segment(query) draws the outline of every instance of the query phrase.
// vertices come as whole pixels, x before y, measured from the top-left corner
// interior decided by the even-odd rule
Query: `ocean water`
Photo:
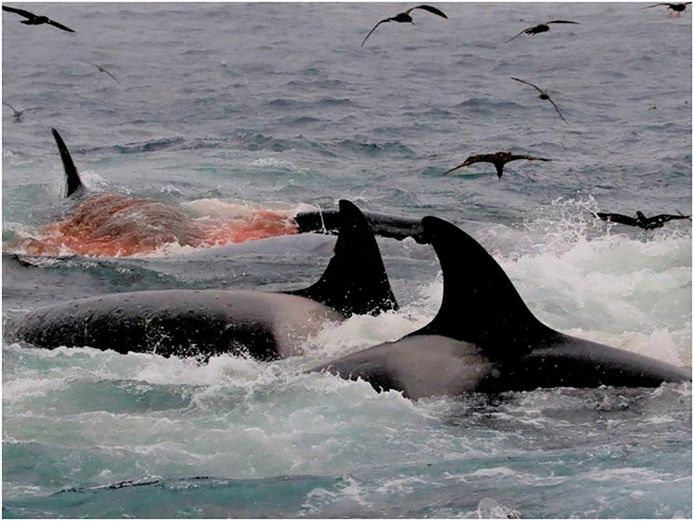
[[[93,3],[15,3],[77,30],[73,35],[48,26],[24,26],[13,13],[2,13],[2,98],[16,108],[37,107],[17,123],[3,107],[2,164],[3,250],[15,254],[17,237],[38,237],[72,206],[63,197],[63,170],[49,128],[60,130],[89,190],[153,198],[176,206],[194,218],[240,217],[257,208],[293,211],[333,207],[344,197],[366,210],[415,217],[436,214],[470,232],[496,257],[536,316],[557,330],[691,368],[692,222],[682,219],[650,232],[597,221],[590,212],[691,213],[692,33],[690,8],[680,16],[636,3],[441,3],[448,20],[414,10],[415,25],[383,23],[361,48],[360,42],[377,21],[410,7],[399,3]],[[427,323],[438,310],[442,288],[438,262],[430,248],[407,240],[378,239],[401,311],[331,323],[303,345],[304,355],[268,364],[222,355],[201,366],[196,360],[99,351],[84,345],[48,351],[3,341],[3,516],[12,517],[372,517],[691,518],[691,384],[664,385],[656,389],[540,389],[530,392],[410,401],[393,392],[378,394],[367,384],[302,371],[329,359],[405,335]],[[294,289],[312,283],[327,265],[335,238],[302,234],[204,249],[175,245],[132,257],[3,255],[3,324],[40,305],[116,291],[174,288]],[[500,150],[552,158],[553,162],[509,162],[500,181],[487,163],[441,175],[470,155]],[[579,23],[553,26],[550,32],[503,43],[524,28],[558,18]],[[510,80],[514,75],[547,89],[569,124],[530,88]],[[102,64],[120,80],[119,84],[86,62]]]

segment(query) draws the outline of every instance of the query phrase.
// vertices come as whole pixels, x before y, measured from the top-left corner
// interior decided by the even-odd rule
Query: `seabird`
[[[75,32],[75,31],[61,24],[50,19],[46,16],[42,16],[36,15],[28,11],[3,5],[2,8],[5,11],[11,12],[27,18],[27,20],[22,20],[20,23],[28,25],[36,25],[47,24],[52,25],[62,30],[69,32]]]
[[[40,107],[31,107],[19,110],[14,108],[13,106],[6,102],[3,102],[3,104],[11,109],[13,113],[13,120],[18,123],[21,122],[24,114],[24,112],[36,110]]]
[[[530,160],[551,161],[551,159],[537,157],[526,155],[516,155],[506,152],[495,152],[497,153],[474,155],[469,157],[461,164],[443,173],[444,176],[460,168],[479,162],[485,162],[492,163],[496,169],[498,178],[501,179],[503,172],[503,168],[506,163],[517,160]]]
[[[86,61],[83,63],[86,63],[95,67],[101,72],[106,74],[119,84],[121,84],[121,82],[109,71],[103,67],[94,63]]]
[[[608,213],[598,212],[593,214],[604,221],[613,222],[626,225],[639,227],[648,230],[662,227],[665,222],[676,219],[691,219],[691,215],[684,215],[680,213],[679,215],[661,214],[650,217],[646,217],[641,211],[636,211],[636,218],[616,213]]]
[[[447,19],[446,14],[434,7],[427,5],[420,5],[411,8],[393,17],[387,18],[380,21],[371,29],[364,39],[361,45],[362,47],[366,41],[379,25],[387,22],[410,23],[415,24],[409,13],[415,9],[422,9]]]
[[[511,79],[516,81],[530,86],[536,89],[540,93],[538,97],[542,100],[548,100],[552,105],[560,117],[564,122],[568,124],[568,123],[563,116],[558,107],[555,103],[550,97],[547,92],[535,85],[529,82],[515,77],[511,77]]]
[[[644,7],[642,10],[659,6],[667,6],[671,10],[676,13],[681,14],[685,10],[687,5],[693,2],[684,2],[682,3],[659,3]]]
[[[525,29],[520,32],[512,38],[506,41],[505,44],[513,40],[523,34],[533,35],[549,31],[550,29],[549,24],[556,24],[560,23],[567,24],[578,24],[579,22],[570,21],[562,20],[553,20],[534,26]]]

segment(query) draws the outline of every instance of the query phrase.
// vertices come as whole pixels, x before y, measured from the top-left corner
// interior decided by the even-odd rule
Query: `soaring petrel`
[[[403,12],[398,14],[394,17],[384,19],[378,22],[365,37],[361,45],[362,47],[369,37],[380,24],[393,21],[400,23],[415,23],[409,13],[415,9],[422,9],[447,19],[446,14],[434,7],[427,5],[420,5],[411,8]]]
[[[525,29],[520,32],[512,38],[506,41],[505,44],[513,40],[519,36],[523,34],[533,35],[549,31],[550,29],[549,24],[556,24],[560,23],[567,24],[578,24],[579,22],[570,21],[562,20],[553,20],[534,26]]]
[[[526,155],[516,155],[506,152],[495,152],[497,153],[474,155],[469,157],[461,164],[443,173],[444,176],[460,168],[479,162],[485,162],[492,163],[496,169],[498,178],[501,179],[504,165],[509,162],[522,159],[525,160],[530,160],[551,161],[551,159],[537,157]]]
[[[69,32],[75,32],[75,31],[61,24],[50,19],[46,16],[42,16],[36,15],[28,11],[3,5],[2,8],[5,11],[12,12],[28,19],[20,22],[27,25],[36,25],[47,24],[52,25],[62,30]]]
[[[667,6],[671,10],[676,13],[681,14],[685,10],[687,5],[691,4],[693,2],[685,2],[681,3],[659,3],[644,7],[641,9],[646,9],[659,6]]]
[[[626,225],[639,227],[648,230],[662,227],[666,221],[678,219],[691,219],[691,215],[684,215],[680,213],[679,215],[661,214],[650,217],[646,217],[641,211],[636,211],[636,218],[616,213],[608,213],[598,212],[593,215],[595,215],[604,221],[613,222]]]
[[[18,123],[21,122],[24,114],[24,112],[36,110],[40,107],[30,107],[19,110],[14,108],[13,106],[6,102],[3,102],[3,106],[4,105],[11,109],[13,113],[13,120]]]
[[[529,82],[515,77],[511,77],[511,79],[516,81],[530,86],[536,89],[540,93],[538,97],[542,100],[548,100],[552,105],[560,117],[564,122],[568,124],[568,123],[563,116],[557,106],[547,93],[542,89],[535,85]]]
[[[109,71],[103,67],[94,63],[86,61],[83,63],[86,63],[95,67],[101,72],[106,74],[119,84],[121,84],[121,82]]]

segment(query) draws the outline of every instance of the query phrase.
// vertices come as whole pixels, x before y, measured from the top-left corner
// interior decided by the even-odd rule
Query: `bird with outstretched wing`
[[[641,10],[661,6],[667,6],[671,10],[675,12],[680,13],[685,10],[687,5],[691,4],[693,2],[689,2],[673,3],[658,3],[641,8]]]
[[[691,216],[682,214],[680,211],[678,215],[666,214],[659,214],[651,217],[647,217],[640,211],[636,211],[636,218],[633,217],[615,213],[591,212],[604,221],[613,222],[630,226],[639,227],[643,229],[650,230],[662,227],[667,222],[671,220],[683,219],[687,219],[691,220]]]
[[[549,101],[556,111],[561,119],[567,124],[568,123],[555,103],[547,93],[547,92],[542,89],[536,85],[524,80],[515,77],[511,77],[512,80],[528,85],[536,89],[540,93],[538,97],[543,100]]]
[[[106,74],[119,84],[121,84],[121,82],[109,71],[105,68],[97,64],[90,62],[86,61],[83,63],[86,63],[94,67],[95,67],[101,72]]]
[[[407,23],[415,24],[410,14],[414,9],[421,9],[447,19],[447,15],[440,10],[430,5],[418,5],[396,15],[396,16],[384,19],[380,21],[371,29],[360,45],[363,46],[372,33],[376,30],[377,27],[384,23],[390,22]]]
[[[40,15],[35,15],[35,14],[25,10],[3,5],[2,7],[3,11],[10,12],[24,17],[27,19],[19,22],[26,25],[35,25],[48,24],[67,32],[76,32],[76,31],[51,19],[46,16]]]
[[[553,20],[524,29],[517,34],[513,37],[505,42],[506,44],[515,39],[523,34],[533,35],[549,31],[550,29],[549,24],[579,24],[579,22],[564,20]]]

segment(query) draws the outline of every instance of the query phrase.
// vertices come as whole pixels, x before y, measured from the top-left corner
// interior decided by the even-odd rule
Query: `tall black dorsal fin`
[[[558,334],[540,322],[530,311],[501,267],[481,245],[466,233],[452,224],[435,217],[424,217],[422,221],[424,232],[437,253],[443,274],[443,297],[441,307],[432,322],[411,335],[441,335],[477,344],[490,354],[501,356],[522,354]]]
[[[293,291],[288,293],[312,299],[335,309],[348,316],[354,314],[378,313],[385,310],[397,310],[398,306],[390,285],[375,237],[362,212],[352,203],[342,199],[339,203],[339,233],[334,250],[334,254],[321,278],[313,285],[305,289]]]
[[[59,150],[60,155],[63,163],[67,184],[66,197],[69,197],[84,188],[76,168],[73,162],[70,154],[61,136],[55,128],[51,128],[51,130]]]

